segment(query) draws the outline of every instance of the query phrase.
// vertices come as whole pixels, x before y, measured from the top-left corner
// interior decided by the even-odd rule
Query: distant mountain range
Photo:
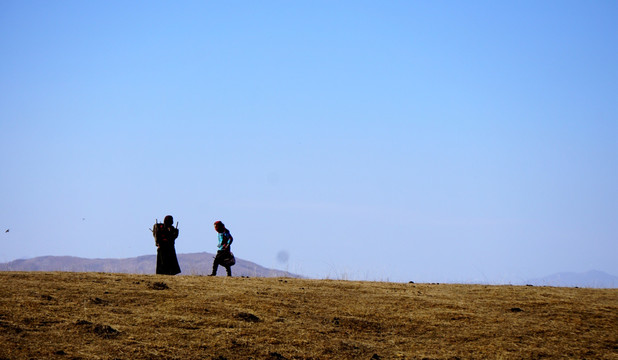
[[[144,274],[154,274],[156,266],[156,255],[147,255],[132,258],[118,259],[91,259],[68,256],[46,256],[27,259],[22,259],[0,264],[0,271],[58,271],[81,272],[98,272]],[[178,254],[178,260],[182,271],[180,275],[207,275],[211,273],[214,254],[206,252],[198,253]],[[249,261],[237,258],[236,264],[232,268],[232,276],[267,277],[302,277],[285,271],[266,268]],[[224,267],[219,267],[218,275],[225,275]]]
[[[618,276],[614,276],[601,271],[592,270],[587,272],[582,273],[566,272],[558,273],[544,277],[529,280],[525,283],[532,285],[539,286],[573,287],[602,288],[618,288]]]
[[[154,274],[156,266],[156,255],[147,255],[137,257],[121,259],[91,259],[68,256],[46,256],[27,259],[22,259],[0,264],[0,271],[58,271],[81,272],[97,272],[143,274]],[[601,271],[592,270],[584,273],[564,272],[551,275],[544,277],[527,280],[524,284],[538,286],[573,287],[600,288],[618,288],[618,276],[614,276]],[[206,252],[199,253],[178,254],[179,263],[182,271],[181,275],[207,275],[211,273],[214,254]],[[266,268],[252,262],[237,258],[237,261],[232,270],[234,276],[262,277],[294,277],[299,278],[303,276],[284,271]],[[225,269],[220,267],[217,275],[225,276]]]

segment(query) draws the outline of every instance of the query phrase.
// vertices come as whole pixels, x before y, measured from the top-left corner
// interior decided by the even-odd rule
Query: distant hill
[[[584,273],[564,272],[558,273],[544,277],[528,280],[527,284],[542,286],[571,287],[603,288],[618,288],[618,276],[614,276],[601,271],[592,270]]]
[[[80,272],[96,272],[142,274],[154,274],[156,266],[156,255],[147,255],[132,258],[118,259],[91,259],[68,256],[47,256],[16,260],[6,263],[0,263],[0,271],[57,271]],[[198,253],[178,254],[179,263],[182,271],[181,275],[206,275],[211,273],[214,254],[206,252]],[[291,277],[300,278],[301,276],[284,271],[266,268],[252,262],[237,258],[237,262],[232,268],[233,276],[266,277]],[[224,267],[219,267],[218,275],[225,275]]]

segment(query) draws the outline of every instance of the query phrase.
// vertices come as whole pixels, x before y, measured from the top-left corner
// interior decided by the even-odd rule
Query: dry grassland
[[[507,286],[410,284],[276,278],[241,278],[80,273],[1,272],[0,277],[0,359],[367,359],[612,359],[618,359],[618,289],[598,289]]]

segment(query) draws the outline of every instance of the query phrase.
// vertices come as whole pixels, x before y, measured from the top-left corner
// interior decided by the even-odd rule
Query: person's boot
[[[227,276],[230,277],[232,276],[231,269],[231,267],[226,267]]]
[[[213,265],[212,273],[209,275],[207,276],[216,276],[218,265],[217,263],[217,265]]]

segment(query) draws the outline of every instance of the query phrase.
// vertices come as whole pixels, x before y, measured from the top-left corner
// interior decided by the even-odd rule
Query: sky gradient
[[[0,123],[2,166],[0,173],[0,261],[46,255],[123,258],[156,253],[149,227],[170,213],[180,225],[177,253],[215,252],[217,238],[212,225],[215,220],[224,221],[234,237],[233,251],[242,259],[312,277],[400,281],[513,283],[557,272],[599,270],[618,276],[618,3],[614,1],[180,1],[0,1]]]

